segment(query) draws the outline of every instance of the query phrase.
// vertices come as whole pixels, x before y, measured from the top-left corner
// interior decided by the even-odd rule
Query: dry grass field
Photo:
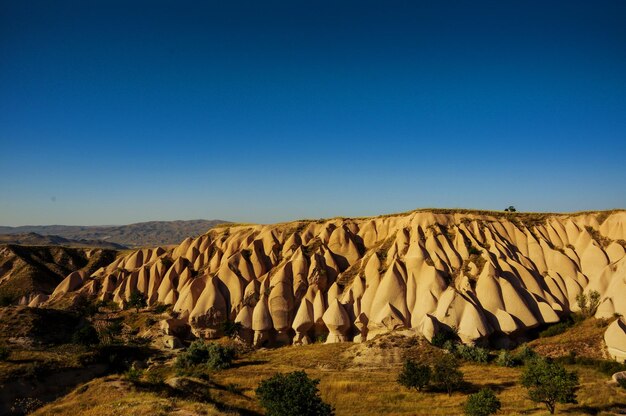
[[[501,415],[548,415],[546,407],[528,400],[526,391],[519,383],[521,369],[500,367],[495,364],[464,364],[462,368],[467,384],[466,388],[449,396],[444,393],[418,392],[401,387],[395,382],[403,359],[408,356],[427,361],[443,352],[416,338],[401,334],[387,336],[362,344],[319,344],[258,350],[244,355],[229,369],[210,373],[208,381],[197,379],[189,381],[194,387],[176,391],[161,382],[176,375],[171,361],[144,372],[139,383],[130,383],[121,374],[97,379],[76,389],[68,395],[34,412],[37,416],[77,414],[92,416],[117,415],[165,415],[264,414],[253,393],[260,381],[278,372],[287,372],[304,369],[308,375],[321,380],[319,387],[323,399],[335,407],[337,415],[461,415],[468,395],[484,387],[493,388],[502,403]],[[558,405],[556,414],[577,415],[617,415],[626,413],[626,390],[609,383],[609,377],[592,367],[572,364],[568,369],[578,371],[581,386],[578,392],[578,404]]]

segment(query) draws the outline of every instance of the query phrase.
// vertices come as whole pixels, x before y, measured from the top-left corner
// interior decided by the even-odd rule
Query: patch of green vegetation
[[[179,353],[176,360],[176,366],[183,374],[188,371],[201,369],[218,370],[229,368],[234,360],[236,352],[234,348],[229,346],[225,346],[214,342],[206,343],[200,340],[192,342],[186,351]]]
[[[571,319],[567,319],[560,322],[551,325],[547,328],[539,333],[539,337],[542,338],[550,337],[558,335],[564,333],[574,325],[574,321]]]
[[[576,296],[576,301],[577,305],[580,309],[580,312],[583,318],[587,318],[595,315],[596,311],[600,304],[600,300],[601,296],[599,292],[594,290],[590,290],[586,295],[583,291]]]
[[[433,366],[432,377],[432,386],[435,391],[446,391],[450,397],[453,391],[457,390],[464,384],[463,375],[460,369],[460,365],[457,359],[454,355],[447,354],[443,356],[438,360],[437,360]]]
[[[461,359],[469,362],[482,363],[486,363],[490,360],[489,350],[484,348],[470,345],[466,345],[461,343],[450,341],[446,341],[444,348],[453,354],[457,357]]]
[[[431,367],[428,365],[424,365],[409,359],[404,362],[403,367],[397,379],[398,384],[410,389],[415,389],[416,391],[420,391],[430,383],[431,375]]]
[[[228,320],[222,323],[220,328],[223,334],[228,337],[232,339],[236,338],[243,327],[242,327],[241,323]]]
[[[576,398],[576,391],[579,387],[579,382],[578,375],[574,372],[569,372],[560,364],[548,359],[538,358],[529,362],[524,370],[521,379],[521,384],[528,389],[529,398],[533,401],[545,404],[550,413],[554,414],[557,403],[577,403]]]
[[[499,354],[495,361],[498,366],[505,367],[514,367],[518,365],[515,359],[511,353],[508,351],[504,350],[499,353]]]
[[[464,408],[465,415],[470,416],[488,416],[497,413],[501,408],[501,403],[492,390],[488,388],[484,388],[478,392],[469,396]]]
[[[334,414],[333,408],[322,400],[319,394],[318,386],[320,379],[310,379],[304,371],[296,371],[291,373],[283,374],[278,373],[266,380],[263,380],[255,391],[256,395],[259,399],[261,406],[265,409],[268,416],[330,416]]]

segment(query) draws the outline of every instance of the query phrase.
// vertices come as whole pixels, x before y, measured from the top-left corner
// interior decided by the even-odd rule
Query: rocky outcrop
[[[626,314],[626,211],[572,214],[509,214],[485,212],[419,211],[411,213],[364,219],[337,219],[270,225],[243,225],[214,229],[196,239],[188,238],[173,250],[144,249],[133,252],[88,276],[69,275],[57,288],[53,297],[80,290],[91,284],[89,291],[101,299],[112,299],[122,305],[135,290],[143,293],[150,303],[171,304],[197,335],[209,337],[220,335],[221,324],[226,321],[239,322],[242,337],[257,345],[275,342],[305,344],[324,336],[328,342],[364,341],[386,332],[407,327],[431,339],[438,331],[454,328],[465,343],[479,342],[492,336],[511,339],[528,329],[555,322],[571,311],[577,310],[575,297],[582,292],[598,291],[602,298],[596,317]],[[621,323],[609,327],[606,337],[610,352],[617,358],[626,350]]]
[[[623,317],[613,322],[607,329],[604,336],[605,343],[606,343],[609,355],[614,359],[621,362],[626,362],[626,321]]]

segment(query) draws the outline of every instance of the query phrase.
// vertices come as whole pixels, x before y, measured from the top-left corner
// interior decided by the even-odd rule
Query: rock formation
[[[272,342],[308,343],[324,335],[328,342],[368,340],[380,333],[408,327],[431,339],[440,330],[454,327],[465,343],[514,338],[528,329],[559,321],[564,314],[577,310],[576,296],[582,292],[599,291],[602,300],[595,316],[606,318],[626,314],[626,211],[571,214],[530,214],[436,210],[361,219],[336,219],[269,225],[220,226],[197,238],[188,238],[172,250],[142,248],[87,276],[68,275],[48,301],[43,297],[34,302],[49,302],[91,284],[97,298],[124,303],[135,290],[144,294],[150,303],[172,304],[197,336],[217,336],[222,322],[235,321],[241,325],[242,337],[260,346]],[[606,341],[613,356],[624,358],[624,325],[621,321],[608,328]]]

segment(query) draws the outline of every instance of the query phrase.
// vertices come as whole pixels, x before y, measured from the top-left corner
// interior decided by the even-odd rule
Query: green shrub
[[[100,341],[99,336],[96,330],[92,325],[88,324],[82,326],[75,331],[72,336],[72,343],[75,344],[88,346],[91,345],[97,345]]]
[[[149,371],[145,374],[147,374],[147,379],[148,383],[149,383],[156,386],[161,385],[164,383],[164,378],[163,374],[157,371]]]
[[[487,363],[489,360],[489,351],[484,348],[472,346],[461,344],[457,344],[454,353],[456,356],[464,360],[469,361],[480,363]]]
[[[143,371],[138,369],[130,367],[124,374],[124,377],[129,381],[133,383],[137,383],[140,379],[142,375]]]
[[[212,370],[218,370],[231,367],[233,359],[235,358],[235,349],[229,346],[224,346],[213,342],[208,343],[198,340],[193,342],[187,350],[179,354],[176,361],[176,367],[183,369],[188,369],[197,366],[203,366]]]
[[[410,389],[413,388],[418,391],[420,391],[429,384],[431,376],[431,368],[427,365],[421,365],[411,360],[406,360],[398,377],[397,382],[401,385]]]
[[[514,356],[514,360],[518,363],[528,363],[528,362],[533,360],[537,357],[537,353],[530,347],[528,345],[524,344],[520,349]]]
[[[508,351],[504,350],[502,351],[501,351],[496,360],[496,364],[503,367],[514,367],[518,365],[517,361],[514,358]]]
[[[579,386],[578,377],[575,372],[569,372],[559,363],[548,359],[540,358],[536,358],[527,363],[521,378],[521,384],[528,389],[529,397],[533,401],[545,404],[551,414],[554,414],[557,403],[576,403],[576,391]]]
[[[242,327],[241,323],[228,320],[221,324],[221,329],[224,334],[225,335],[230,338],[233,339],[237,337]]]
[[[154,313],[159,314],[161,314],[167,311],[169,307],[169,305],[166,305],[161,303],[157,303],[153,308]]]
[[[572,327],[573,321],[564,321],[549,326],[549,327],[539,333],[539,337],[542,338],[549,337],[561,334],[565,332]]]
[[[468,252],[470,256],[473,255],[479,255],[481,254],[481,250],[478,249],[472,245],[469,246]]]
[[[560,357],[554,360],[558,362],[571,365],[575,364],[590,367],[608,376],[621,371],[626,371],[626,365],[613,360],[608,360],[585,357],[580,357],[575,354],[575,352],[571,352],[566,356]]]
[[[472,416],[488,416],[496,413],[501,409],[501,404],[499,400],[491,389],[485,388],[476,393],[469,396],[464,408],[465,415]]]
[[[449,396],[463,385],[463,374],[459,369],[459,363],[456,357],[450,354],[446,354],[435,362],[431,379],[434,387],[441,391],[446,391]]]
[[[295,372],[284,374],[276,374],[270,378],[261,382],[255,392],[259,400],[261,405],[266,411],[266,416],[330,416],[334,414],[332,407],[328,404],[323,402],[319,394],[318,386],[319,379],[310,379],[304,371],[295,371]]]
[[[616,361],[610,360],[599,360],[598,367],[599,371],[606,375],[611,375],[617,372],[626,371],[626,364],[623,364]]]
[[[442,348],[446,345],[447,341],[454,343],[459,341],[459,339],[454,328],[450,329],[444,328],[439,331],[433,336],[431,340],[431,344],[437,347]]]

